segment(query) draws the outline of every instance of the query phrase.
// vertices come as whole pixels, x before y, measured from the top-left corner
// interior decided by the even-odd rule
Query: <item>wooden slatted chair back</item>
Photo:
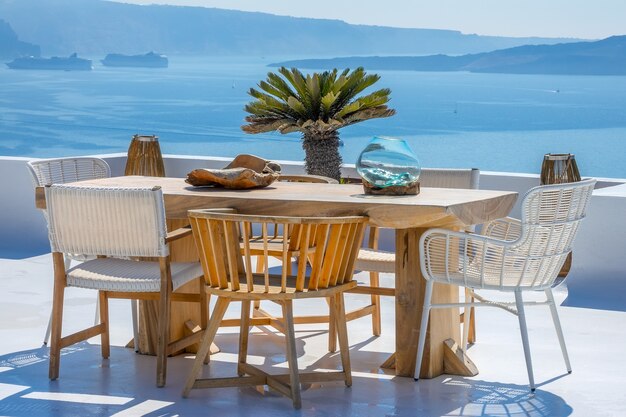
[[[367,218],[358,216],[329,218],[242,215],[232,212],[208,210],[191,210],[189,214],[207,285],[213,288],[250,293],[278,293],[316,291],[348,283],[352,280],[354,264]],[[272,234],[268,231],[275,227],[287,232],[283,240],[280,256],[270,249]],[[262,272],[255,273],[252,265],[253,257],[261,257],[264,267]],[[275,274],[270,272],[270,258],[279,259],[281,273]],[[255,224],[260,225],[261,233],[253,238],[252,229]],[[250,239],[254,239],[256,251],[251,248]]]

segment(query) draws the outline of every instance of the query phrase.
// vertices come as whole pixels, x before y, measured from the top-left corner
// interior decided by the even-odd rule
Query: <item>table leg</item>
[[[413,228],[409,229],[396,229],[396,348],[395,363],[396,375],[413,377],[415,362],[424,295],[425,281],[421,273],[419,257],[419,239],[426,229],[422,228]],[[429,331],[426,338],[424,361],[420,373],[420,378],[432,378],[444,373],[444,343],[447,339],[460,340],[459,319],[459,312],[454,309],[435,309],[430,312],[429,325]],[[448,285],[434,284],[432,303],[453,303],[458,302],[458,287]]]

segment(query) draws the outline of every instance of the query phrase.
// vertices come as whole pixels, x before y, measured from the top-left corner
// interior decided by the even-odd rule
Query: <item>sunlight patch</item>
[[[157,410],[168,406],[175,403],[153,400],[148,400],[141,403],[117,413],[112,415],[111,417],[137,417],[152,413]]]
[[[392,375],[377,373],[362,372],[352,371],[351,373],[353,377],[361,378],[365,378],[381,380],[392,380],[397,376]],[[337,369],[330,369],[318,368],[314,370],[317,372],[337,372]]]
[[[8,384],[0,383],[0,400],[2,400],[17,393],[25,390],[31,388],[28,386],[24,386],[12,384]]]
[[[23,398],[56,401],[62,401],[79,403],[90,404],[98,404],[121,405],[125,404],[134,399],[127,397],[110,396],[86,394],[57,393],[53,392],[32,392],[21,397]]]
[[[234,363],[238,363],[238,354],[220,352],[218,357],[215,359],[219,359],[220,361]],[[254,355],[247,355],[246,360],[248,364],[259,366],[265,364],[266,358],[262,356]]]

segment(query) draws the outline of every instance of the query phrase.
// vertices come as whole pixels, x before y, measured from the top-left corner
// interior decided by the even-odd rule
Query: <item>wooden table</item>
[[[421,234],[428,228],[437,227],[460,229],[467,225],[478,224],[507,215],[517,199],[517,193],[502,191],[455,189],[423,188],[419,195],[397,197],[365,196],[361,185],[276,182],[267,188],[252,190],[232,190],[190,187],[182,178],[166,178],[127,176],[85,181],[80,184],[98,186],[143,187],[162,186],[168,219],[185,219],[189,209],[228,207],[235,208],[242,213],[318,216],[367,215],[372,225],[396,229],[396,345],[395,362],[396,376],[413,376],[421,316],[425,283],[420,268],[418,244]],[[425,359],[420,375],[427,378],[438,376],[444,372],[444,341],[451,338],[458,342],[460,337],[458,312],[452,309],[436,309],[431,311],[425,353]],[[458,301],[458,288],[446,285],[434,285],[433,303],[449,303]],[[36,206],[45,209],[45,200],[42,189],[37,189]]]

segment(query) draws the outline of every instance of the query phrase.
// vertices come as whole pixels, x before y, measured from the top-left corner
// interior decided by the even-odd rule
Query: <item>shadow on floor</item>
[[[351,389],[340,383],[313,384],[303,387],[303,410],[294,411],[289,400],[266,389],[242,388],[216,389],[196,392],[188,399],[181,398],[180,392],[194,357],[181,355],[168,360],[168,379],[166,388],[155,388],[155,357],[135,354],[131,349],[112,347],[111,360],[101,360],[100,346],[82,343],[71,349],[65,349],[62,358],[60,378],[56,381],[48,381],[48,349],[44,347],[0,356],[0,415],[15,416],[152,416],[194,416],[198,415],[233,416],[418,416],[521,416],[530,417],[569,416],[573,410],[562,398],[539,388],[535,394],[530,393],[527,386],[504,384],[473,379],[443,377],[415,382],[410,378],[401,378],[367,369],[372,359],[379,360],[382,353],[365,351],[366,344],[352,347],[354,383]],[[233,375],[234,364],[229,353],[215,356],[205,371],[213,375]],[[337,354],[327,354],[321,359],[305,367],[311,369],[338,366]],[[217,342],[230,351],[235,338],[230,335],[218,336]],[[258,354],[273,354],[265,346]],[[261,343],[268,336],[255,336]],[[276,365],[271,356],[264,361]]]

